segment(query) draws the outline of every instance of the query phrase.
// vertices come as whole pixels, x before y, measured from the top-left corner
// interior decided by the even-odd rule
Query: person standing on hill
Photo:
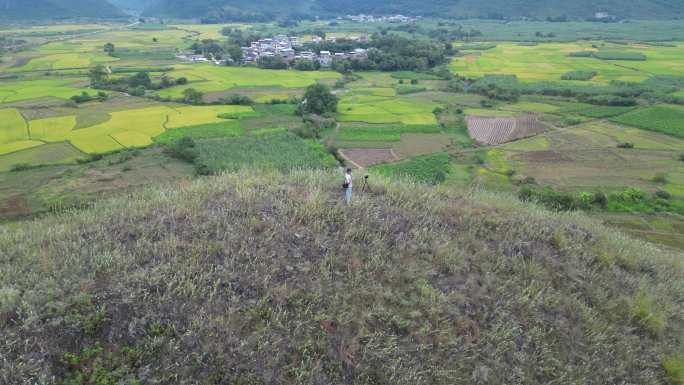
[[[343,187],[345,191],[345,199],[347,204],[351,204],[352,194],[353,184],[352,173],[352,169],[347,167],[345,177],[345,182],[343,183]]]

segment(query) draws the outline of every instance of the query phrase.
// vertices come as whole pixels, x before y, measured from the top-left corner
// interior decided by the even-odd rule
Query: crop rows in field
[[[521,138],[530,136],[543,131],[545,127],[538,121],[536,116],[531,115],[513,118],[499,117],[489,118],[491,117],[467,116],[468,130],[470,137],[479,143],[483,144],[494,145],[506,143]]]
[[[657,105],[655,106],[638,109],[616,117],[611,120],[615,122],[648,130],[660,132],[677,137],[684,138],[684,107],[672,105]]]

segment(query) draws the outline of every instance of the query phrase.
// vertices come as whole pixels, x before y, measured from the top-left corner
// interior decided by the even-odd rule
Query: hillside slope
[[[0,0],[0,20],[35,20],[84,17],[93,18],[115,18],[123,16],[122,12],[117,8],[105,0]]]
[[[325,172],[295,172],[289,175],[252,171],[199,180],[177,187],[157,188],[115,201],[100,203],[91,210],[64,214],[0,229],[0,382],[10,384],[49,383],[52,375],[61,383],[288,384],[589,384],[660,384],[683,374],[684,257],[627,238],[578,215],[554,215],[504,196],[473,193],[465,197],[450,189],[424,187],[402,182],[372,181],[376,193],[359,198],[353,206],[340,205],[339,175]]]
[[[438,0],[427,2],[412,0],[395,0],[390,2],[382,0],[296,0],[285,2],[269,0],[260,0],[247,3],[235,0],[160,0],[157,4],[147,11],[147,15],[184,18],[193,17],[217,20],[245,19],[250,20],[283,18],[294,15],[321,16],[339,16],[362,13],[378,15],[385,15],[398,13],[410,15],[464,17],[521,18],[541,18],[566,16],[570,18],[581,19],[594,17],[596,12],[604,12],[624,18],[647,19],[670,19],[679,17],[684,11],[684,2],[677,0],[582,0],[571,2],[556,0],[545,1],[541,0],[489,0],[485,1],[469,0]]]

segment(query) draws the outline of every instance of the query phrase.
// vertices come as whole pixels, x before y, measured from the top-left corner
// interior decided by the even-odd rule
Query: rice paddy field
[[[595,41],[559,43],[541,43],[534,45],[506,42],[491,43],[495,48],[484,50],[469,50],[466,45],[461,52],[462,56],[455,58],[450,66],[453,71],[461,75],[473,77],[495,74],[515,75],[520,79],[527,82],[542,81],[560,81],[564,74],[574,71],[594,71],[598,74],[589,81],[593,83],[605,84],[613,80],[637,82],[645,80],[655,74],[679,76],[684,76],[684,45],[680,44],[673,47],[650,46],[639,44],[624,45]],[[602,60],[595,57],[574,57],[569,55],[578,52],[588,52],[595,53],[610,50],[630,54],[640,54],[646,57],[644,61],[620,60]],[[587,83],[578,81],[565,81],[575,83]]]
[[[201,64],[197,65],[175,65],[173,73],[175,77],[186,77],[189,81],[188,85],[178,86],[163,90],[158,93],[161,97],[180,97],[185,89],[191,88],[208,93],[229,91],[233,89],[242,88],[277,87],[283,89],[303,88],[319,81],[328,81],[333,82],[341,77],[339,73],[328,71],[295,71],[267,70],[255,68],[218,66],[208,64]]]

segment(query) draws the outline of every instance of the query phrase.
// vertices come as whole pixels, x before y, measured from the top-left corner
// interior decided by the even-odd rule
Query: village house
[[[278,35],[271,38],[263,38],[250,43],[249,46],[241,47],[243,55],[242,60],[243,63],[256,63],[260,58],[271,57],[280,57],[289,64],[291,65],[297,60],[310,60],[319,63],[322,68],[330,68],[335,60],[351,59],[360,60],[367,59],[367,49],[358,48],[350,52],[339,52],[321,51],[319,54],[312,51],[299,51],[304,44],[296,37],[282,35]],[[180,52],[176,54],[176,58],[180,60],[194,63],[207,62],[211,62],[217,65],[224,65],[228,62],[232,62],[232,59],[217,59],[210,55],[207,57],[203,55],[185,52]],[[369,39],[367,35],[362,35],[349,38],[349,39],[357,42],[366,43]],[[324,40],[317,36],[311,42],[321,42]],[[326,40],[332,42],[337,42],[336,38],[332,37]]]

